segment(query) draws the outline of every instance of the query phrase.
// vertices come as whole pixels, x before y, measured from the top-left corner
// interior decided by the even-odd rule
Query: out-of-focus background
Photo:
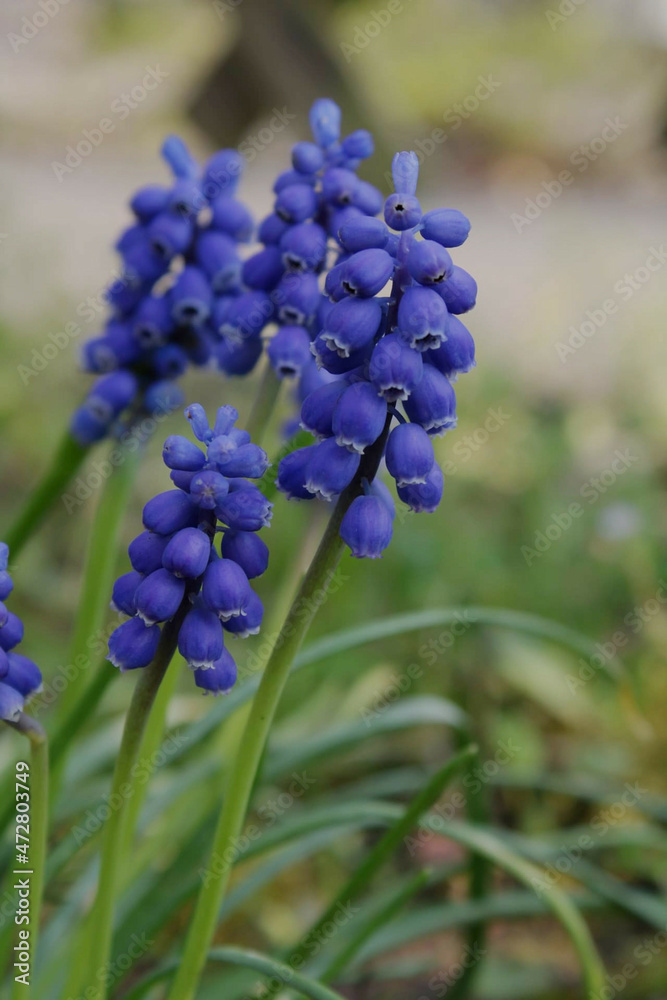
[[[387,191],[391,152],[412,147],[422,159],[420,194],[424,207],[458,207],[472,219],[471,237],[455,258],[479,280],[478,306],[468,318],[478,349],[478,368],[458,382],[459,426],[436,444],[447,474],[445,500],[436,515],[403,517],[382,563],[343,560],[344,585],[319,613],[313,636],[395,612],[460,604],[508,608],[552,619],[599,642],[598,659],[584,660],[548,642],[499,629],[432,630],[355,650],[291,682],[275,739],[296,741],[384,705],[412,662],[421,668],[408,694],[443,693],[472,712],[489,761],[502,739],[519,748],[489,782],[489,807],[498,822],[517,832],[562,838],[569,825],[589,830],[602,809],[575,795],[575,778],[600,789],[639,784],[645,797],[667,792],[664,768],[667,680],[666,442],[667,284],[667,1],[658,0],[391,0],[325,3],[224,0],[194,2],[6,1],[1,10],[0,351],[0,524],[7,524],[40,474],[89,378],[77,370],[80,345],[99,330],[104,313],[102,293],[115,269],[112,243],[129,218],[127,200],[135,188],[167,177],[157,151],[166,132],[182,133],[199,157],[224,144],[248,151],[240,194],[259,219],[270,209],[272,179],[289,163],[289,146],[308,135],[307,108],[316,96],[333,96],[343,105],[346,130],[368,126],[377,137],[377,153],[361,173]],[[17,569],[14,608],[22,613],[34,656],[49,676],[65,663],[86,538],[96,501],[95,491],[72,515],[59,509],[26,550]],[[577,966],[561,929],[540,915],[494,924],[474,995],[482,1000],[576,996]],[[223,936],[262,947],[289,944],[338,883],[351,845],[343,839],[250,901]],[[350,998],[438,997],[434,974],[453,965],[461,948],[457,932],[436,929],[426,940],[368,960]],[[440,728],[430,727],[377,738],[345,758],[345,775],[322,759],[312,768],[320,787],[437,762],[448,748]],[[613,909],[590,917],[596,940],[612,969],[633,965],[623,997],[667,997],[664,956],[643,963],[636,950],[657,931]],[[657,889],[667,878],[664,856],[620,836],[646,803],[634,801],[595,839],[588,856],[625,886]],[[322,513],[278,498],[269,537],[273,563],[260,588],[266,604],[280,600],[301,535],[318,531]],[[186,397],[212,406],[232,401],[247,415],[255,382],[229,382],[212,369],[187,376]],[[146,498],[167,485],[157,439],[143,462],[117,560],[121,571]],[[114,738],[130,682],[119,679],[105,697],[97,733]],[[208,706],[184,677],[170,711],[174,726],[204,714]],[[105,117],[114,126],[85,158],[70,152]],[[420,848],[433,863],[458,859],[457,847],[433,843]],[[431,892],[432,907],[464,891],[456,880]],[[545,774],[564,775],[562,793],[534,789]],[[627,674],[618,682],[606,677],[618,654]],[[1,741],[0,764],[14,751]],[[164,433],[181,430],[175,414]]]

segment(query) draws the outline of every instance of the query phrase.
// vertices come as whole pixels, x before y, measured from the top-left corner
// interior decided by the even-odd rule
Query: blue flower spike
[[[0,719],[12,723],[17,722],[29,700],[42,689],[42,675],[36,664],[26,656],[17,652],[15,648],[23,639],[23,624],[17,616],[0,603]],[[9,571],[9,549],[5,542],[0,542],[0,586],[3,602],[11,593],[13,585]]]
[[[262,606],[249,581],[262,575],[268,567],[268,548],[256,532],[270,523],[272,507],[251,479],[262,477],[267,467],[266,453],[251,442],[248,433],[235,427],[239,414],[232,406],[220,406],[212,427],[202,406],[192,403],[184,412],[199,445],[183,435],[172,435],[164,442],[163,457],[166,466],[177,479],[178,488],[158,494],[144,506],[143,520],[145,529],[128,547],[132,570],[119,578],[114,586],[112,608],[129,617],[110,636],[108,659],[123,672],[147,667],[156,655],[164,622],[178,620],[178,648],[194,673],[195,683],[205,693],[228,693],[236,679],[236,667],[231,653],[224,648],[224,631],[239,638],[258,633],[262,615]]]
[[[423,213],[417,195],[419,164],[415,152],[396,153],[391,167],[395,190],[386,200],[382,219],[358,211],[359,184],[349,162],[324,173],[323,188],[336,208],[340,254],[324,280],[327,300],[321,304],[311,346],[321,377],[328,375],[328,382],[308,382],[309,391],[302,395],[301,425],[320,441],[290,453],[280,463],[276,485],[288,498],[334,500],[347,490],[353,490],[341,523],[340,534],[356,558],[379,558],[391,540],[395,510],[391,494],[378,475],[383,457],[399,498],[414,512],[435,512],[443,495],[444,477],[435,455],[433,439],[456,426],[456,397],[452,383],[475,366],[474,338],[457,316],[474,307],[477,289],[474,279],[453,261],[449,251],[465,242],[471,228],[468,219],[456,209],[436,209]],[[346,149],[367,149],[355,139]],[[339,212],[357,211],[341,220]]]

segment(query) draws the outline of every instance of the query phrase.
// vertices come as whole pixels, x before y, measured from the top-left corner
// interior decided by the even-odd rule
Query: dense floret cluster
[[[15,647],[22,641],[24,633],[23,623],[17,616],[6,608],[4,602],[13,590],[13,582],[8,571],[9,548],[5,543],[0,543],[0,719],[13,722],[18,719],[26,702],[42,688],[42,675],[36,664],[29,658],[15,651]]]
[[[374,480],[381,457],[395,481],[399,498],[416,512],[434,512],[443,493],[443,473],[435,459],[432,438],[456,426],[456,399],[452,382],[475,365],[473,338],[458,317],[475,306],[477,288],[473,277],[453,263],[449,250],[464,243],[471,226],[458,210],[440,209],[424,213],[416,196],[419,163],[414,153],[398,153],[393,162],[394,193],[384,203],[384,220],[357,215],[342,220],[337,234],[344,250],[326,278],[327,303],[319,310],[319,331],[310,347],[320,368],[336,379],[316,388],[304,400],[301,411],[301,425],[319,439],[319,443],[291,452],[279,465],[278,487],[291,498],[333,500],[353,481],[370,449],[375,452],[364,495],[354,499],[341,524],[341,536],[357,557],[379,557],[392,537],[393,502],[387,489]]]
[[[214,319],[227,299],[241,292],[240,243],[251,241],[255,227],[249,211],[235,196],[244,161],[236,150],[220,150],[201,169],[180,139],[173,136],[166,140],[161,151],[175,178],[171,186],[153,184],[139,189],[129,203],[136,220],[115,243],[121,258],[120,275],[107,291],[111,314],[101,335],[85,344],[83,359],[85,370],[100,376],[73,417],[70,430],[78,442],[86,446],[105,437],[116,428],[120,417],[128,408],[135,418],[143,411],[152,413],[172,410],[183,402],[175,381],[190,364],[205,365],[221,346]]]
[[[112,607],[129,616],[110,636],[108,659],[123,671],[146,667],[156,655],[161,633],[160,625],[179,616],[178,649],[193,671],[197,687],[215,694],[228,692],[236,681],[236,663],[224,644],[224,634],[242,637],[258,633],[263,615],[262,602],[248,582],[264,573],[268,564],[268,548],[256,532],[270,523],[272,506],[251,479],[261,478],[269,465],[265,451],[251,442],[249,433],[234,427],[239,413],[231,406],[220,407],[212,429],[200,404],[188,406],[186,416],[201,447],[185,436],[173,435],[166,439],[162,455],[176,488],[157,495],[144,506],[143,517],[144,531],[128,546],[132,570],[115,581]],[[221,535],[219,551],[215,544],[217,535]]]
[[[299,380],[296,388],[299,405],[312,389],[328,380],[327,372],[319,372],[309,347],[320,328],[320,311],[327,298],[322,295],[318,277],[326,270],[329,253],[341,250],[338,235],[346,221],[375,215],[382,209],[383,199],[379,190],[357,176],[357,169],[373,152],[373,138],[367,130],[357,130],[341,139],[341,110],[332,100],[322,99],[313,104],[309,115],[313,141],[297,141],[292,150],[292,168],[281,173],[274,184],[275,201],[273,212],[260,224],[258,236],[264,247],[243,265],[244,294],[228,305],[228,314],[220,331],[229,337],[236,337],[249,371],[261,352],[260,334],[271,322],[279,327],[268,343],[268,359],[279,378],[291,377]],[[221,351],[221,366],[230,372],[229,365]]]

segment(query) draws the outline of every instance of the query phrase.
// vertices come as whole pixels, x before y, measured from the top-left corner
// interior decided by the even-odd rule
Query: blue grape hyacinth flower
[[[473,338],[458,316],[475,306],[477,288],[473,277],[454,263],[449,251],[465,242],[471,223],[456,209],[438,209],[423,213],[416,195],[419,167],[416,153],[397,153],[392,164],[395,191],[384,203],[384,221],[359,213],[346,216],[338,233],[343,252],[324,282],[328,300],[318,310],[319,328],[310,346],[320,370],[330,376],[327,383],[313,386],[302,402],[301,423],[319,442],[286,455],[279,467],[277,485],[289,498],[333,500],[350,487],[355,493],[343,517],[339,533],[356,557],[378,558],[392,539],[394,500],[376,475],[384,458],[400,499],[416,512],[434,512],[442,498],[444,478],[433,448],[433,439],[456,426],[456,396],[452,383],[476,364]],[[338,192],[345,189],[343,180],[335,177],[331,183]]]
[[[123,428],[123,419],[132,424],[145,412],[172,410],[183,404],[176,382],[190,365],[207,365],[221,344],[215,317],[242,293],[240,245],[251,240],[255,228],[250,211],[235,197],[244,162],[237,150],[219,150],[200,168],[181,139],[172,135],[163,143],[162,154],[174,177],[171,185],[152,184],[138,190],[129,203],[135,220],[121,235],[115,247],[122,260],[118,276],[106,293],[110,311],[102,333],[83,345],[83,369],[99,377],[82,405],[74,412],[69,430],[81,446],[88,446]]]
[[[321,328],[328,299],[319,286],[318,277],[325,273],[332,257],[334,267],[350,255],[341,242],[340,232],[349,220],[368,220],[382,209],[383,199],[379,190],[356,175],[360,164],[372,155],[374,147],[372,135],[363,129],[341,138],[341,111],[333,101],[323,98],[312,105],[309,120],[314,141],[299,141],[292,147],[292,167],[280,173],[274,185],[274,209],[261,223],[257,234],[264,247],[243,263],[242,275],[244,290],[236,306],[219,315],[222,343],[217,351],[220,367],[229,374],[244,374],[253,368],[261,353],[260,337],[268,338],[267,357],[279,379],[295,379],[298,405],[312,389],[329,381],[328,373],[318,370],[309,347]],[[391,259],[386,254],[376,265],[372,281],[384,283],[381,272],[391,268]]]
[[[226,693],[236,681],[236,665],[225,645],[225,634],[243,637],[258,633],[264,610],[249,581],[262,575],[268,567],[268,548],[256,532],[270,524],[272,506],[251,480],[261,478],[269,465],[265,451],[251,442],[249,433],[235,427],[239,412],[229,405],[219,408],[212,428],[201,405],[193,404],[184,411],[198,444],[183,435],[171,435],[164,443],[163,458],[175,487],[150,499],[143,509],[144,531],[133,540],[128,549],[132,570],[119,578],[113,588],[112,606],[129,618],[117,627],[109,639],[109,660],[123,672],[148,666],[157,652],[163,624],[179,616],[178,649],[193,670],[196,685],[206,693]]]
[[[24,707],[31,697],[40,691],[42,686],[42,675],[36,664],[23,654],[16,652],[16,648],[23,639],[24,629],[22,621],[15,614],[8,610],[4,603],[13,590],[13,582],[8,571],[9,549],[5,542],[0,542],[0,719],[10,722],[16,722],[20,717]]]

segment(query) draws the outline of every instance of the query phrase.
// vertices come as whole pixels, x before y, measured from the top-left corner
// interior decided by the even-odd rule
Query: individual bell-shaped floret
[[[384,287],[393,274],[395,263],[394,259],[383,249],[372,248],[358,251],[351,256],[344,264],[341,281],[343,290],[347,295],[367,298],[377,295]]]
[[[448,248],[458,247],[464,243],[470,231],[470,222],[464,214],[457,210],[453,209],[442,208],[433,210],[424,214],[420,227],[422,235],[425,239],[432,240]]]
[[[312,222],[305,222],[289,228],[281,238],[279,246],[283,266],[291,270],[318,272],[325,261],[327,244],[326,232],[319,224]]]
[[[242,272],[243,282],[249,288],[269,292],[273,290],[282,277],[285,268],[282,255],[278,247],[272,246],[267,246],[244,262]]]
[[[333,425],[333,414],[340,397],[350,383],[343,379],[336,380],[326,383],[313,390],[304,400],[301,409],[301,426],[316,437],[330,437],[334,434]]]
[[[343,358],[349,358],[352,353],[363,349],[371,343],[379,328],[382,317],[382,308],[375,298],[363,299],[348,298],[336,303],[329,313],[326,322],[326,326],[319,335],[316,342],[320,341],[330,350]]]
[[[143,522],[146,529],[162,535],[169,535],[185,527],[196,526],[200,518],[199,509],[189,496],[179,490],[170,490],[159,494],[147,502],[143,511]]]
[[[462,314],[472,309],[476,303],[477,291],[477,284],[474,278],[462,268],[454,266],[447,280],[436,286],[438,292],[442,297],[450,314]]]
[[[224,647],[222,626],[216,613],[199,603],[189,610],[179,630],[178,647],[180,653],[192,669],[210,669],[216,660],[221,657]]]
[[[211,540],[205,532],[193,527],[187,527],[177,532],[169,539],[162,556],[162,564],[166,570],[178,577],[186,579],[196,579],[204,573],[211,554]]]
[[[197,471],[203,468],[206,462],[206,457],[202,450],[189,439],[182,435],[171,435],[164,441],[163,452],[163,461],[168,468],[181,471]]]
[[[19,720],[24,706],[24,700],[21,694],[10,685],[0,682],[0,719],[7,722],[15,722]]]
[[[405,411],[411,422],[419,424],[428,432],[437,436],[456,426],[456,396],[450,381],[431,365],[425,364],[422,380],[404,404]]]
[[[117,627],[111,635],[108,644],[109,652],[107,658],[111,663],[123,672],[148,666],[155,656],[160,638],[160,629],[158,625],[147,626],[139,617],[134,617]]]
[[[144,531],[131,542],[128,548],[128,553],[133,569],[141,574],[146,575],[161,567],[164,548],[168,544],[169,538],[151,531]]]
[[[240,201],[225,194],[212,200],[211,206],[211,220],[210,224],[212,228],[229,236],[238,242],[250,242],[254,231],[254,221],[248,208]]]
[[[286,495],[287,499],[306,500],[313,500],[313,495],[305,486],[308,467],[316,449],[315,444],[292,451],[285,456],[280,461],[276,483],[277,489]]]
[[[190,496],[199,507],[205,510],[213,510],[227,495],[229,491],[229,484],[227,479],[220,473],[210,469],[206,469],[194,475],[190,483]]]
[[[316,173],[323,167],[325,160],[324,154],[320,146],[312,142],[304,141],[296,143],[292,149],[292,162],[293,166],[296,171],[307,175]]]
[[[224,648],[221,657],[215,661],[209,669],[195,669],[194,676],[196,685],[206,694],[218,695],[229,693],[236,683],[237,677],[237,666],[232,655]]]
[[[254,591],[251,591],[251,595],[243,615],[231,617],[223,623],[224,630],[238,638],[246,638],[252,635],[258,634],[260,630],[264,611],[262,601]]]
[[[444,485],[444,478],[441,468],[435,463],[424,484],[414,484],[398,488],[397,492],[400,499],[414,511],[418,513],[432,513],[437,509],[442,497]]]
[[[340,494],[349,484],[358,470],[360,458],[359,454],[339,446],[334,439],[330,438],[315,445],[306,468],[305,488],[317,498],[328,501]]]
[[[282,326],[268,344],[267,353],[273,369],[280,378],[299,376],[303,370],[312,360],[310,348],[311,341],[308,332],[304,327],[296,326]]]
[[[19,653],[11,652],[7,654],[8,668],[2,682],[11,686],[16,690],[26,699],[39,692],[42,687],[42,675],[38,666],[29,658]]]
[[[211,562],[205,571],[202,587],[202,596],[204,604],[210,609],[214,611],[223,622],[240,615],[245,615],[252,592],[248,579],[243,569],[231,559],[221,558]]]
[[[406,399],[421,380],[423,373],[423,365],[422,354],[410,347],[398,333],[390,333],[381,338],[374,347],[369,366],[369,375],[372,383],[379,395],[391,403]]]
[[[23,640],[24,634],[24,626],[22,620],[10,610],[6,615],[4,622],[0,628],[0,648],[7,652],[13,649]]]
[[[451,274],[454,266],[451,257],[445,248],[435,241],[422,239],[411,241],[408,257],[408,270],[413,279],[421,285],[430,286],[436,286],[442,284]]]
[[[382,432],[387,418],[387,403],[369,382],[361,381],[351,384],[341,395],[334,409],[332,421],[332,428],[338,445],[360,454],[376,440]]]
[[[321,299],[317,276],[309,272],[294,272],[285,274],[274,293],[275,300],[278,306],[278,318],[281,323],[302,326],[308,325],[314,318]]]
[[[353,556],[359,558],[379,558],[390,542],[393,534],[393,519],[385,502],[377,496],[371,495],[357,496],[344,515],[340,529],[341,538],[349,547]]]
[[[294,183],[285,187],[278,193],[275,203],[275,213],[284,221],[292,225],[304,222],[315,214],[317,207],[317,196],[311,185],[306,183]]]
[[[168,294],[172,317],[175,322],[188,326],[197,326],[205,322],[210,315],[213,297],[210,285],[205,273],[199,268],[188,264],[178,275]]]
[[[461,374],[467,373],[476,365],[475,356],[475,345],[472,335],[456,315],[450,315],[447,328],[447,339],[436,348],[425,353],[424,358],[444,375],[453,381]]]
[[[227,530],[222,533],[221,548],[221,554],[224,560],[232,560],[242,568],[249,580],[261,576],[267,569],[269,561],[269,550],[267,545],[255,532]]]
[[[216,513],[219,519],[229,527],[236,530],[251,531],[257,531],[270,525],[273,506],[266,498],[257,487],[241,479],[239,488],[230,489],[230,493],[225,498],[216,508]]]
[[[131,617],[136,614],[136,609],[135,596],[138,587],[145,577],[134,569],[118,578],[113,585],[111,607],[115,610]]]
[[[403,423],[397,425],[391,432],[387,441],[386,460],[388,471],[396,481],[398,487],[406,486],[415,483],[425,483],[435,461],[433,445],[428,433],[419,424]]]
[[[175,615],[183,599],[185,591],[185,581],[175,576],[166,569],[161,568],[148,575],[139,585],[135,594],[134,601],[138,615],[146,625],[152,625],[169,620]]]
[[[415,286],[406,289],[400,301],[398,309],[398,332],[408,346],[416,350],[423,351],[436,347],[445,339],[448,321],[448,312],[442,298],[432,289]]]

